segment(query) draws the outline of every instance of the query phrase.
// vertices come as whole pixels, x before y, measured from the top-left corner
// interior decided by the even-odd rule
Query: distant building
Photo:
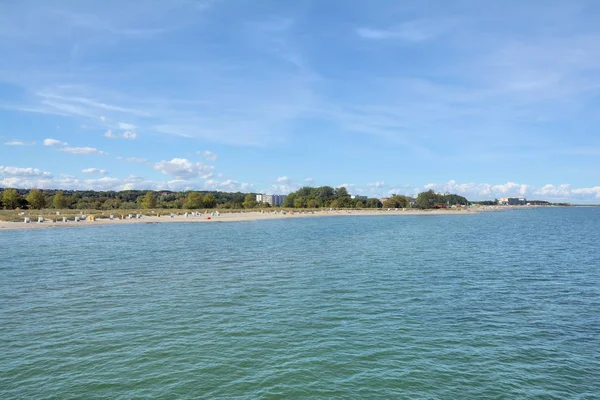
[[[526,205],[528,201],[524,198],[504,197],[506,198],[503,198],[499,199],[499,205]]]
[[[368,197],[366,196],[355,195],[351,195],[351,199],[360,200],[367,200]]]
[[[381,199],[381,203],[383,203],[389,200],[391,198],[387,197],[382,197]]]
[[[272,206],[281,206],[285,200],[287,196],[285,195],[275,195],[261,194],[257,194],[256,197],[256,201],[258,202],[267,203],[271,205]]]

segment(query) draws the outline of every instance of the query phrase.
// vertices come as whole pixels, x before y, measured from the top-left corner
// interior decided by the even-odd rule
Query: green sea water
[[[164,398],[251,399],[255,398],[426,399],[498,398],[581,399],[600,398],[600,208],[558,208],[452,216],[333,217],[212,224],[157,224],[0,232],[0,399],[155,399]]]

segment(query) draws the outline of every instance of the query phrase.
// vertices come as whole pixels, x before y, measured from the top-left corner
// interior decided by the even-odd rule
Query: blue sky
[[[190,189],[286,193],[305,185],[347,186],[350,192],[379,197],[392,193],[413,194],[424,189],[460,193],[473,200],[515,195],[558,201],[600,204],[600,3],[595,1],[399,1],[393,0],[361,1],[163,0],[126,1],[26,0],[0,2],[0,159],[0,186],[78,189]]]

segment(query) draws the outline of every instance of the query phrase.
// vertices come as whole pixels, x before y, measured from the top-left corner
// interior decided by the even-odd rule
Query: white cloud
[[[137,138],[137,134],[135,132],[129,131],[125,131],[123,134],[123,139],[130,140],[134,140]]]
[[[111,139],[115,139],[119,138],[119,135],[112,132],[112,130],[108,129],[104,134],[104,136]]]
[[[118,126],[119,129],[131,131],[136,129],[136,126],[132,124],[128,123],[124,123],[120,122],[119,121]]]
[[[549,199],[554,199],[558,201],[581,200],[585,200],[591,198],[600,199],[600,186],[584,188],[574,188],[569,184],[563,184],[555,186],[551,184],[547,184],[534,192],[534,195]]]
[[[302,187],[303,185],[286,176],[281,176],[275,179],[276,184],[271,185],[268,189],[262,191],[263,193],[274,194],[288,194],[296,191]]]
[[[43,141],[44,146],[52,147],[53,146],[67,146],[68,144],[69,143],[63,142],[62,142],[59,140],[48,138]]]
[[[204,182],[204,188],[207,190],[212,190],[234,192],[245,192],[252,191],[254,185],[247,183],[242,183],[231,179],[223,181],[219,181],[210,179]]]
[[[572,188],[571,193],[575,195],[594,195],[595,198],[600,198],[600,186],[597,186],[588,188],[573,189]]]
[[[51,178],[52,174],[48,172],[40,170],[36,168],[24,168],[9,166],[0,166],[0,175],[7,177],[21,177],[19,178],[28,177]]]
[[[536,195],[540,195],[548,197],[557,198],[564,198],[568,197],[572,190],[571,185],[567,184],[563,184],[556,186],[551,184],[547,184],[542,187],[534,192]]]
[[[122,160],[127,162],[138,163],[144,163],[148,162],[148,159],[144,158],[132,157],[117,157],[117,159]]]
[[[368,183],[367,186],[369,188],[383,188],[385,186],[385,182],[383,181],[379,181],[372,183]]]
[[[499,192],[503,194],[510,193],[517,193],[522,196],[526,195],[530,186],[522,184],[518,184],[511,182],[504,183],[506,184],[492,186],[492,191]]]
[[[5,141],[4,145],[9,146],[28,146],[35,145],[36,143],[35,141],[29,142],[25,142],[18,140],[11,140],[6,142]]]
[[[203,183],[181,180],[157,181],[152,181],[136,176],[130,176],[122,179],[109,177],[105,177],[94,179],[79,179],[69,175],[61,174],[59,178],[53,178],[50,176],[40,176],[21,174],[24,176],[3,176],[0,172],[0,187],[28,188],[55,189],[57,188],[69,190],[96,190],[100,191],[111,190],[117,191],[126,190],[169,190],[173,191],[190,190],[198,190],[205,189]]]
[[[91,174],[97,174],[104,175],[108,174],[108,171],[102,169],[94,168],[86,168],[81,171],[82,173]]]
[[[164,174],[170,175],[178,179],[189,179],[199,177],[206,179],[212,175],[213,166],[207,166],[201,163],[195,163],[183,158],[174,158],[170,161],[162,161],[154,165],[154,169],[158,170]]]
[[[217,154],[214,153],[210,151],[207,150],[201,153],[201,154],[206,160],[211,161],[216,161],[218,157]],[[200,155],[200,152],[197,153]]]
[[[387,196],[396,195],[402,195],[406,192],[403,189],[399,188],[393,188],[389,190],[386,193]]]
[[[104,116],[100,116],[99,118],[102,122],[106,122],[106,117]]]
[[[63,148],[59,149],[59,151],[72,154],[85,155],[91,155],[95,154],[100,155],[107,155],[108,153],[99,150],[95,148],[89,147],[65,147],[67,148]]]
[[[137,133],[136,133],[132,131],[126,131],[121,135],[118,134],[109,129],[105,132],[104,136],[111,139],[119,139],[121,138],[127,140],[135,140],[137,137]]]
[[[309,184],[313,183],[314,181],[314,179],[309,177],[308,177],[303,180]]]
[[[469,199],[485,198],[515,195],[520,195],[521,186],[511,182],[501,185],[497,185],[470,183],[458,184],[455,180],[451,180],[444,184],[431,183],[425,185],[421,188],[415,188],[415,194],[424,190],[433,190],[439,193],[453,193],[465,196]]]

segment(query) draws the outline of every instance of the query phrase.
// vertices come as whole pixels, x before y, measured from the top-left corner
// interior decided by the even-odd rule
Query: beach
[[[411,210],[380,210],[343,210],[297,211],[291,212],[283,211],[262,212],[258,211],[238,212],[221,212],[218,216],[216,212],[195,214],[191,213],[171,216],[167,213],[157,216],[142,216],[137,219],[135,214],[130,218],[120,219],[115,212],[114,219],[98,217],[93,221],[83,220],[76,222],[72,219],[62,223],[62,217],[57,217],[61,222],[56,222],[47,219],[38,224],[35,213],[31,213],[31,223],[19,222],[0,221],[0,230],[42,229],[83,226],[109,226],[135,224],[170,223],[204,223],[227,222],[238,222],[264,220],[320,217],[361,216],[407,216],[430,215],[467,215],[477,213],[477,210],[467,209]]]

